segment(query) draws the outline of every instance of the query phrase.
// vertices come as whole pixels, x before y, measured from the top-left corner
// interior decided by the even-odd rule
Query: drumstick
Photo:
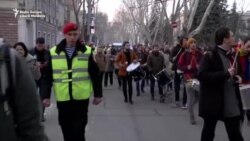
[[[157,76],[158,75],[165,70],[165,68],[163,69],[154,76]]]
[[[174,58],[176,59],[177,57],[181,52],[182,48],[181,47],[177,54]],[[174,59],[173,61],[175,61]]]
[[[238,50],[234,58],[234,60],[232,66],[234,69],[236,62],[237,59],[239,52]]]

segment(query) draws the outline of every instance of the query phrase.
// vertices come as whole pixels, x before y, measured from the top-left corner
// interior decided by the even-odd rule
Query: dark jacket
[[[170,55],[169,59],[172,64],[173,64],[171,69],[174,71],[178,70],[177,69],[178,63],[179,58],[181,55],[185,50],[185,48],[181,47],[179,44],[173,48],[172,49],[170,53]]]
[[[44,133],[44,129],[41,123],[41,106],[40,99],[37,94],[37,90],[35,85],[34,80],[29,72],[25,62],[16,54],[11,60],[15,59],[15,63],[13,63],[15,67],[12,67],[13,75],[15,77],[13,86],[13,90],[7,94],[9,98],[9,102],[10,114],[3,112],[3,107],[0,103],[0,141],[46,141],[48,140]],[[5,76],[0,77],[8,77],[6,72]]]
[[[36,80],[37,87],[39,87],[39,94],[42,99],[46,98],[51,92],[51,85],[46,81],[49,81],[50,77],[49,79],[49,74],[48,63],[50,58],[50,54],[48,50],[38,51],[36,47],[32,49],[28,52],[36,59],[36,62],[39,62],[45,64],[45,67],[41,68],[40,71],[41,75],[40,79]]]
[[[147,62],[147,66],[149,71],[155,75],[156,74],[160,72],[161,70],[165,68],[165,61],[164,57],[160,52],[156,55],[152,52],[148,57]]]
[[[38,51],[36,47],[32,49],[28,52],[33,56],[35,57],[33,58],[35,58],[37,62],[42,62],[40,63],[48,64],[50,58],[49,51],[45,49],[42,51]],[[45,74],[46,75],[48,70],[47,67],[42,68],[40,71],[43,78]]]
[[[72,97],[72,84],[73,83],[69,82],[69,94],[71,98],[71,100],[70,101],[62,102],[57,102],[57,105],[59,110],[68,111],[77,111],[80,113],[86,114],[87,110],[86,104],[87,106],[89,101],[90,100],[73,100]],[[92,53],[89,58],[88,70],[93,87],[94,97],[102,97],[102,87],[100,79],[100,72],[98,67],[94,60],[93,55]],[[86,51],[86,47],[78,41],[76,45],[76,49],[71,58],[68,57],[68,55],[66,55],[67,63],[68,63],[68,69],[71,69],[72,65],[72,62],[73,58],[77,56],[77,52],[80,51],[84,53]],[[58,53],[58,54],[63,51],[66,54],[65,48],[66,46],[66,41],[64,38],[56,47],[56,53]],[[51,55],[49,61],[48,66],[49,78],[50,78],[48,82],[51,86],[53,82],[53,72],[52,68]],[[72,73],[69,73],[69,78],[72,78]],[[50,94],[45,97],[50,98]],[[64,114],[67,115],[67,112]]]
[[[218,47],[215,47],[212,51],[208,51],[204,56],[200,64],[200,67],[198,71],[198,78],[200,82],[200,91],[199,112],[199,116],[203,117],[204,118],[208,118],[223,119],[223,111],[224,107],[223,103],[224,99],[224,85],[226,81],[226,80],[230,78],[230,76],[229,72],[224,70],[223,64],[218,52]],[[239,87],[237,83],[235,83],[236,88],[235,90],[236,96],[239,102],[239,107],[242,115],[242,113],[243,113]]]

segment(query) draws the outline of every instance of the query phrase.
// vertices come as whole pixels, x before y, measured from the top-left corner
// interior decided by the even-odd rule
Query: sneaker
[[[187,110],[187,106],[185,105],[180,108],[185,110],[186,108]]]
[[[181,109],[187,109],[187,104],[186,104],[182,106]]]
[[[176,107],[180,107],[180,105],[179,101],[176,101],[175,103]]]

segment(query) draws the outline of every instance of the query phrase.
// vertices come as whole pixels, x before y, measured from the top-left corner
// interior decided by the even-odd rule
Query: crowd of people
[[[236,43],[232,32],[227,28],[219,28],[215,34],[215,47],[212,47],[204,49],[197,46],[197,41],[193,38],[183,37],[179,39],[179,43],[175,46],[171,48],[165,47],[160,47],[157,45],[152,45],[152,47],[146,47],[140,44],[132,47],[128,42],[123,42],[123,48],[111,56],[110,60],[118,70],[117,79],[119,83],[119,87],[122,86],[124,98],[124,102],[133,104],[133,77],[134,73],[128,72],[126,68],[140,61],[140,67],[146,74],[138,80],[134,79],[135,83],[137,96],[140,96],[140,92],[145,93],[145,82],[150,82],[150,88],[151,100],[155,100],[155,82],[158,82],[158,90],[160,103],[165,101],[161,99],[165,94],[167,92],[163,90],[167,87],[174,90],[174,101],[176,106],[184,109],[188,109],[191,124],[196,124],[196,116],[194,108],[195,104],[199,102],[199,114],[204,120],[204,125],[201,140],[204,141],[212,141],[214,137],[214,132],[217,121],[220,120],[224,121],[230,140],[235,141],[239,141],[243,140],[240,129],[241,124],[245,115],[247,115],[248,125],[250,125],[250,111],[248,110],[243,111],[242,100],[245,100],[240,97],[240,86],[242,85],[249,84],[250,77],[250,72],[249,67],[250,63],[249,59],[250,51],[250,38],[246,37],[242,42]],[[162,72],[169,77],[173,76],[171,83],[165,83],[162,85],[161,81],[155,77],[157,75]],[[105,50],[111,50],[112,47],[102,48],[101,52],[105,57]],[[183,95],[180,96],[180,85],[183,85]],[[105,60],[109,60],[109,58],[101,59],[105,65]],[[97,59],[97,64],[102,64],[98,61]]]
[[[173,95],[174,106],[188,110],[191,124],[196,124],[196,115],[194,108],[199,101],[199,116],[203,118],[204,124],[201,137],[201,141],[212,141],[215,135],[214,133],[217,121],[220,120],[224,122],[230,141],[243,141],[240,127],[245,115],[246,115],[250,127],[250,111],[243,108],[240,93],[240,85],[250,83],[250,37],[246,38],[237,46],[232,32],[227,28],[220,28],[215,33],[215,47],[206,49],[198,47],[196,39],[189,37],[181,37],[178,44],[172,48],[167,45],[161,47],[155,44],[150,47],[140,44],[133,46],[126,40],[120,50],[115,50],[111,47],[98,47],[94,48],[83,44],[78,38],[78,26],[74,23],[67,23],[63,29],[64,39],[57,45],[49,49],[46,47],[44,38],[40,37],[36,39],[36,46],[29,51],[24,42],[17,42],[13,47],[19,54],[8,55],[4,50],[5,43],[1,48],[0,55],[2,51],[7,57],[5,73],[13,73],[14,75],[8,74],[6,78],[2,76],[4,71],[1,71],[1,83],[0,104],[0,120],[4,120],[2,115],[9,116],[8,106],[12,109],[13,128],[6,129],[0,127],[0,139],[4,141],[11,140],[18,138],[22,140],[43,141],[48,140],[44,132],[41,122],[46,120],[44,114],[45,107],[49,107],[52,88],[55,96],[58,110],[58,119],[63,135],[65,141],[85,141],[85,130],[88,120],[88,112],[89,100],[92,93],[94,94],[93,104],[97,105],[102,102],[103,88],[118,82],[118,89],[122,89],[125,103],[134,104],[133,95],[133,86],[135,86],[136,97],[144,93],[150,93],[150,98],[153,102],[157,97],[155,89],[156,82],[158,86],[159,102],[164,103],[167,92]],[[139,66],[129,72],[127,68],[139,63]],[[2,86],[5,79],[11,80],[8,86]],[[33,105],[28,106],[22,107],[25,102]],[[146,91],[145,86],[149,86],[150,92]],[[20,95],[25,94],[29,101]],[[40,97],[40,101],[36,95],[37,91]],[[6,122],[6,126],[10,126],[11,123]],[[14,60],[16,66],[11,65]],[[180,97],[180,92],[184,93]],[[15,132],[13,137],[11,132]],[[13,52],[12,48],[9,52]],[[118,81],[114,81],[115,77]],[[5,88],[6,92],[2,90]]]

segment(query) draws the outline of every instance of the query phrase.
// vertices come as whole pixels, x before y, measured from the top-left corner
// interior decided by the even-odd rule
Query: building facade
[[[16,18],[15,19],[14,14],[12,10],[12,9],[17,7],[18,6],[18,2],[17,4],[16,0],[0,0],[0,34],[0,39],[3,40],[3,39],[7,42],[12,44],[18,41],[18,22]]]
[[[47,45],[51,47],[58,43],[63,37],[61,30],[65,22],[69,21],[68,10],[69,9],[65,0],[0,0],[0,38],[5,39],[7,43],[14,44],[20,41],[26,44],[28,48],[33,48],[35,45],[35,41],[37,37],[44,37]],[[21,17],[20,11],[41,11],[45,17]],[[19,10],[18,14],[15,18],[15,12],[12,10],[15,9]]]

